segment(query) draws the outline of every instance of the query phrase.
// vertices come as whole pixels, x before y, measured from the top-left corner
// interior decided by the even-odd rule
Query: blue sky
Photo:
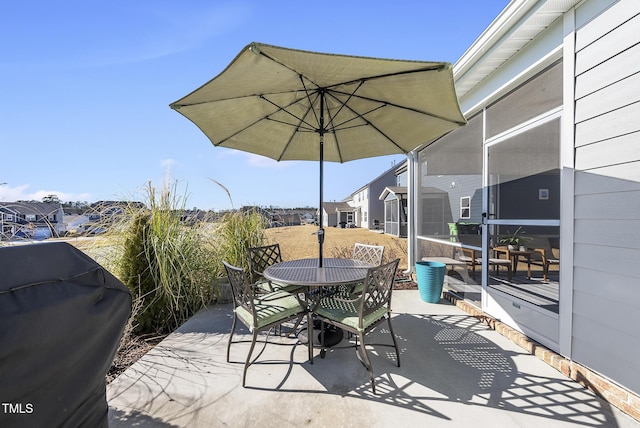
[[[219,210],[232,207],[228,196],[213,180],[220,182],[229,190],[234,206],[255,205],[282,207],[318,206],[318,170],[316,162],[279,162],[233,150],[213,147],[207,138],[189,121],[167,106],[221,72],[243,47],[253,41],[306,50],[399,59],[455,62],[509,2],[505,0],[325,1],[321,2],[174,0],[93,2],[84,0],[38,1],[3,2],[0,8],[3,24],[0,28],[0,146],[3,150],[0,183],[0,201],[37,200],[54,193],[63,201],[87,201],[132,199],[145,200],[144,187],[150,182],[158,189],[172,182],[188,207]],[[340,200],[405,158],[398,155],[325,165],[324,201]]]

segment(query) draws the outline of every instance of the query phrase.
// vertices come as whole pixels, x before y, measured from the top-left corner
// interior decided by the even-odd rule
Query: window
[[[6,221],[10,221],[10,222],[14,221],[14,217],[13,214],[4,214],[4,217]]]
[[[36,215],[34,214],[26,214],[25,218],[27,222],[28,221],[36,221]]]
[[[463,219],[470,219],[471,215],[470,214],[471,209],[470,206],[471,202],[471,198],[468,196],[464,197],[460,197],[460,218]]]

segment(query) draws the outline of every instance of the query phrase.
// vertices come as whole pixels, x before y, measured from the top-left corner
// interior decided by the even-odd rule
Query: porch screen
[[[562,60],[534,77],[500,99],[486,109],[487,125],[487,131],[486,135],[488,139],[513,127],[562,105]]]
[[[424,149],[419,154],[420,200],[417,205],[418,213],[418,235],[439,238],[451,242],[449,223],[455,223],[462,220],[466,223],[481,223],[482,191],[482,114],[470,118],[467,125],[446,135]],[[460,202],[463,197],[469,202],[467,214],[463,220],[460,216],[461,211]]]
[[[467,125],[448,134],[439,139],[421,152],[422,158],[428,160],[428,168],[425,174],[432,175],[446,175],[465,174],[463,175],[475,174],[480,175],[482,171],[482,115],[479,114],[469,119]]]

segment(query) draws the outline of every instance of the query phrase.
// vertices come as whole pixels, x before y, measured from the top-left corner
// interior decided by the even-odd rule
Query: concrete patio
[[[241,386],[244,359],[249,345],[243,342],[232,345],[232,363],[226,363],[226,346],[231,323],[231,304],[214,305],[191,319],[113,381],[107,388],[110,427],[300,427],[383,427],[394,426],[465,427],[640,427],[639,423],[455,306],[443,300],[438,304],[423,303],[417,290],[397,290],[393,296],[394,317],[393,324],[401,350],[401,367],[396,367],[393,349],[385,347],[372,348],[370,353],[376,378],[377,395],[372,394],[368,374],[357,358],[353,349],[331,349],[323,360],[316,348],[314,364],[308,363],[306,346],[290,338],[275,338],[280,344],[269,343],[256,363],[248,369],[246,389]],[[389,334],[383,330],[370,336],[368,342],[390,343]],[[242,327],[233,339],[249,339],[248,331]]]

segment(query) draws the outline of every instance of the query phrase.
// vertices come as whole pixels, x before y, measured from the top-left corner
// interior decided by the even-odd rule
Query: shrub
[[[135,300],[140,299],[142,303],[134,321],[134,330],[135,334],[170,332],[211,302],[213,294],[212,282],[218,273],[216,266],[214,249],[208,242],[204,227],[198,224],[186,225],[182,222],[185,207],[181,203],[182,199],[175,196],[175,187],[158,193],[150,183],[147,190],[149,209],[132,209],[128,216],[124,216],[126,223],[115,229],[120,231],[121,258],[116,262],[117,274],[129,288]]]
[[[229,212],[217,222],[197,221],[185,222],[185,198],[177,196],[176,187],[157,191],[150,183],[146,189],[146,204],[129,204],[126,212],[111,223],[106,233],[95,239],[87,251],[126,285],[132,294],[136,310],[132,317],[131,330],[135,336],[170,333],[198,311],[210,304],[220,292],[219,279],[225,275],[222,259],[248,270],[247,247],[264,245],[266,220],[257,210]]]
[[[237,211],[228,213],[223,217],[215,234],[216,240],[216,250],[220,273],[224,271],[221,261],[224,260],[233,265],[249,271],[247,252],[248,248],[262,246],[265,242],[265,229],[267,225],[267,221],[263,215],[255,210],[248,210],[246,211]]]

